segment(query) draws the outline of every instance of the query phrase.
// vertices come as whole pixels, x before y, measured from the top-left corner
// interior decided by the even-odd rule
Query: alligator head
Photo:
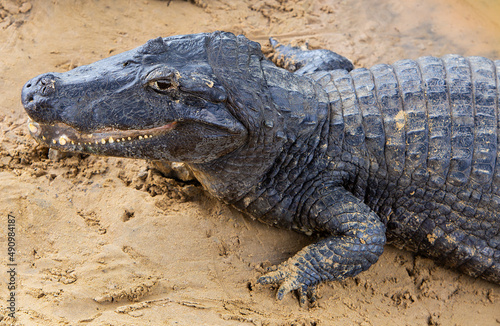
[[[27,82],[22,89],[22,102],[30,118],[29,129],[33,137],[42,144],[67,151],[75,151],[100,155],[201,163],[213,160],[237,149],[245,143],[249,126],[238,118],[236,97],[231,95],[234,82],[229,79],[236,74],[241,78],[246,78],[240,68],[223,61],[243,55],[249,57],[256,53],[261,57],[260,46],[244,38],[221,32],[210,34],[197,34],[153,39],[140,47],[67,72],[43,74]],[[238,51],[238,43],[250,45],[248,49]]]
[[[259,44],[231,33],[215,32],[153,39],[140,47],[67,72],[43,74],[27,82],[22,89],[22,102],[30,118],[29,129],[32,136],[42,144],[65,151],[73,151],[106,156],[127,157],[187,163],[210,192],[220,198],[237,197],[254,185],[272,163],[283,140],[283,120],[275,110],[264,75],[263,66],[271,64],[264,59]]]

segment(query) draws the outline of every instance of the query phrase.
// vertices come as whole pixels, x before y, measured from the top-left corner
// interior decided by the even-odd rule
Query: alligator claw
[[[276,49],[280,44],[280,42],[276,39],[272,37],[270,37],[269,40],[270,43],[273,48],[273,49],[277,50]]]
[[[317,300],[316,289],[316,284],[309,284],[311,283],[301,270],[294,264],[284,263],[279,265],[277,270],[271,271],[260,277],[257,282],[264,285],[269,284],[275,284],[280,285],[275,297],[281,301],[286,294],[293,291],[297,291],[299,302],[301,307],[305,307],[308,303],[312,304]]]

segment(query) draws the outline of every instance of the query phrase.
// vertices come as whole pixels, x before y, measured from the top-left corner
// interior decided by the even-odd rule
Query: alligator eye
[[[173,89],[178,85],[175,82],[168,79],[160,79],[153,81],[149,82],[149,87],[151,87],[154,91],[162,93]]]
[[[172,83],[168,81],[164,80],[159,80],[155,81],[154,85],[157,89],[162,90],[166,90],[172,87]]]

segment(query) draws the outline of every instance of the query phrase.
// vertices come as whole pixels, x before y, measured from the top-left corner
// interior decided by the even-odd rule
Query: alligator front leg
[[[306,220],[311,221],[311,227],[321,232],[329,232],[331,236],[304,248],[293,257],[279,265],[276,270],[268,273],[257,280],[262,284],[280,284],[276,297],[281,300],[286,293],[294,290],[298,290],[301,306],[306,303],[307,298],[314,300],[314,291],[317,284],[327,280],[341,280],[347,277],[352,277],[367,269],[376,262],[382,253],[386,238],[385,234],[386,228],[377,215],[366,205],[342,187],[326,187],[316,191],[306,204],[308,206],[309,216]]]
[[[330,71],[340,69],[351,71],[354,67],[350,60],[332,51],[323,49],[313,50],[303,50],[300,48],[281,44],[276,40],[270,37],[270,43],[274,50],[271,60],[277,65],[283,68],[300,75],[306,75],[321,71]]]

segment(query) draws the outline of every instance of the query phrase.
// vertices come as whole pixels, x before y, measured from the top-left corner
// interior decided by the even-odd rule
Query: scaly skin
[[[314,288],[319,282],[355,276],[377,262],[387,239],[395,244],[431,257],[473,276],[500,283],[500,152],[498,148],[498,63],[479,57],[446,56],[442,58],[427,57],[354,70],[347,59],[325,50],[304,51],[273,42],[278,60],[288,71],[265,59],[258,44],[229,33],[216,32],[151,40],[144,46],[62,74],[44,74],[28,82],[23,88],[22,101],[31,119],[30,132],[40,143],[63,150],[114,156],[184,162],[211,194],[260,221],[279,227],[324,235],[323,239],[305,248],[258,280],[262,284],[279,283],[278,298],[297,289],[302,303],[314,298]]]

